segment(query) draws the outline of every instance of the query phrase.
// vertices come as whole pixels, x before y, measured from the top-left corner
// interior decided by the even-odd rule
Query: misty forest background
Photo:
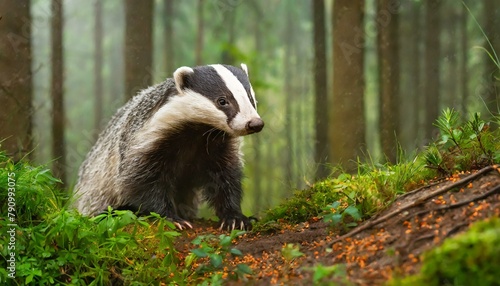
[[[0,0],[0,138],[5,138],[1,147],[17,159],[25,157],[38,163],[48,164],[70,191],[76,182],[78,169],[99,133],[116,110],[141,89],[170,77],[177,67],[220,63],[237,65],[246,62],[259,104],[258,110],[266,125],[262,132],[245,138],[245,196],[243,208],[246,214],[256,213],[275,204],[291,193],[331,174],[333,167],[341,166],[346,171],[356,171],[356,160],[397,163],[398,143],[408,153],[422,148],[438,135],[433,123],[444,107],[454,108],[464,115],[480,111],[484,119],[498,114],[499,70],[482,47],[493,54],[482,29],[498,54],[500,50],[500,4],[498,0],[465,1],[451,0],[265,0],[140,0],[80,1],[76,0]]]

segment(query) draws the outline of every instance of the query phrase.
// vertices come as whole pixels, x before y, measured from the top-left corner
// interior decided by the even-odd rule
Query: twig
[[[484,199],[495,193],[499,192],[500,190],[500,185],[498,185],[487,192],[486,192],[482,194],[460,202],[454,204],[441,206],[433,209],[429,209],[420,211],[413,214],[409,217],[405,218],[407,220],[420,215],[430,212],[446,210],[455,208],[463,206],[476,201]]]
[[[433,239],[436,235],[434,233],[430,233],[430,234],[423,235],[410,242],[409,245],[408,249],[413,249],[415,244],[420,241],[423,240],[429,239]]]
[[[421,191],[421,190],[429,188],[439,184],[443,182],[443,178],[439,179],[435,182],[425,185],[416,189],[403,194],[398,197],[398,199],[400,199],[413,194]]]
[[[331,245],[332,245],[344,239],[352,236],[359,233],[364,230],[368,229],[378,224],[386,221],[396,215],[411,208],[421,204],[430,198],[434,197],[455,188],[465,184],[486,173],[496,169],[499,166],[495,165],[491,165],[493,166],[488,166],[482,169],[477,172],[449,185],[439,188],[435,191],[428,195],[404,206],[379,218],[366,223],[346,234],[332,241]]]
[[[470,223],[466,222],[464,223],[462,223],[455,226],[447,232],[444,236],[444,238],[446,238],[455,233],[461,228],[468,225]]]

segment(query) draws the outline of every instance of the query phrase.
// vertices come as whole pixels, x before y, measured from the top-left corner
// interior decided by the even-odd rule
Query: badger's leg
[[[157,213],[166,218],[174,223],[176,227],[180,229],[192,228],[191,223],[180,217],[177,213],[174,200],[174,187],[170,184],[165,184],[157,182],[151,186],[136,186],[136,188],[128,192],[128,200],[126,208],[128,208],[137,211],[141,214],[148,215],[152,212]]]
[[[180,217],[187,220],[191,220],[196,218],[198,212],[199,200],[199,191],[192,188],[188,188],[184,191],[180,191],[176,192],[175,201],[176,212],[178,215]]]
[[[239,168],[227,169],[220,172],[210,174],[211,180],[204,188],[204,197],[215,210],[216,214],[220,220],[220,230],[224,229],[231,230],[236,229],[247,230],[251,229],[251,222],[249,218],[243,215],[241,210],[242,190],[241,184],[242,174],[242,170]]]

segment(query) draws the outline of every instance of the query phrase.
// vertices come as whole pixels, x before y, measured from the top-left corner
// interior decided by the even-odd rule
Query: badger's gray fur
[[[224,65],[214,65],[191,68],[183,66],[174,72],[174,78],[144,90],[119,109],[100,136],[79,170],[79,179],[75,188],[73,205],[84,215],[97,215],[111,206],[116,209],[129,209],[144,214],[155,212],[172,220],[179,228],[192,227],[188,220],[193,218],[197,212],[198,194],[214,208],[223,228],[250,228],[251,222],[241,211],[242,190],[241,185],[242,171],[241,136],[261,131],[264,125],[256,110],[255,95],[249,81],[246,66],[242,64],[242,69]]]

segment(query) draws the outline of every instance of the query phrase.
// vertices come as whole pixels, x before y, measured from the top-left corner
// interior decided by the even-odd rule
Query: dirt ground
[[[442,243],[443,240],[467,230],[471,223],[493,216],[500,216],[500,167],[491,166],[478,172],[459,174],[445,180],[427,185],[399,197],[389,208],[347,232],[330,227],[319,218],[297,225],[283,225],[281,230],[271,233],[248,233],[235,241],[235,247],[243,252],[243,257],[235,257],[232,264],[245,263],[251,267],[254,274],[247,277],[248,281],[239,280],[235,285],[247,284],[252,285],[312,285],[313,272],[308,269],[319,264],[326,266],[344,263],[348,280],[355,285],[381,285],[393,275],[406,275],[416,273],[420,266],[420,254]],[[219,234],[219,231],[205,225],[184,233],[184,239],[179,240],[178,245],[180,251],[186,255],[194,246],[188,242],[198,235],[209,233]],[[289,243],[300,245],[300,250],[304,255],[291,261],[285,261],[280,250]],[[340,276],[330,277],[328,281],[341,285],[345,284]]]

